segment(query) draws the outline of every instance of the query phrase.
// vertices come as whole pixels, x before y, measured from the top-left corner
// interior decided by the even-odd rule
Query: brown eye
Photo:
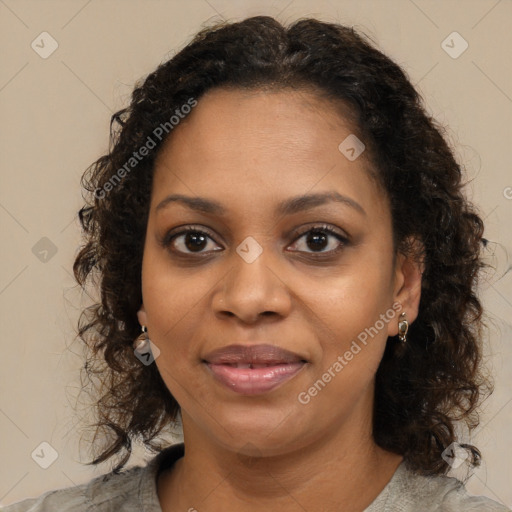
[[[196,228],[188,228],[176,233],[165,237],[163,244],[166,247],[170,247],[172,251],[185,254],[191,254],[195,253],[200,254],[212,251],[205,250],[208,246],[208,241],[214,239],[206,232]],[[220,249],[212,249],[216,251]]]
[[[333,255],[348,245],[349,240],[329,226],[322,225],[316,226],[300,233],[295,233],[296,239],[293,245],[296,252],[302,252],[311,255],[317,254],[323,256]],[[165,236],[162,245],[178,255],[189,255],[194,254],[201,255],[205,255],[212,252],[222,250],[208,232],[193,226],[188,226],[175,234],[171,232]],[[302,246],[305,248],[296,250],[300,239],[304,239]]]
[[[319,253],[324,254],[335,253],[348,244],[348,239],[337,232],[328,226],[316,226],[306,231],[299,234],[299,238],[294,242],[294,246],[298,246],[298,240],[304,239],[303,245],[311,249],[310,254]],[[298,250],[301,252],[310,252],[308,251]]]

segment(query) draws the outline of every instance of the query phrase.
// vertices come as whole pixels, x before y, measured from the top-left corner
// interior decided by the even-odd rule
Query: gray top
[[[27,499],[2,509],[3,512],[106,512],[114,511],[133,512],[161,512],[157,493],[156,480],[159,471],[169,467],[184,454],[184,443],[179,443],[165,449],[148,462],[145,467],[138,466],[130,468],[118,474],[109,473],[95,478],[89,482],[81,485],[48,492],[36,498]],[[475,511],[498,512],[511,512],[509,508],[485,497],[469,496],[461,482],[454,478],[443,476],[428,477],[418,475],[407,469],[403,461],[385,488],[364,512],[462,512]]]

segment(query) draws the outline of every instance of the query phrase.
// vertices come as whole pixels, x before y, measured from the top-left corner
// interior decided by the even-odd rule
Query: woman
[[[85,371],[102,382],[97,403],[97,438],[105,439],[92,465],[118,456],[114,471],[80,486],[51,492],[6,508],[8,512],[53,510],[238,511],[427,511],[508,510],[489,498],[469,496],[461,482],[444,475],[463,461],[476,467],[481,455],[475,446],[457,443],[455,424],[459,420],[471,430],[478,424],[477,407],[487,386],[481,372],[481,305],[476,294],[484,222],[462,194],[461,168],[402,70],[350,28],[306,18],[286,28],[273,19],[261,16],[202,30],[188,46],[153,72],[135,89],[130,107],[113,116],[112,150],[94,163],[84,181],[90,201],[79,213],[86,240],[73,269],[81,286],[98,276],[102,302],[84,312],[79,332],[91,350]],[[163,448],[147,465],[123,471],[136,438],[158,451],[158,435],[181,419],[184,443]]]

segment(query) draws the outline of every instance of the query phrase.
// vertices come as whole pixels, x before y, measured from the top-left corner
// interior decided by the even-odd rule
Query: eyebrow
[[[335,202],[349,206],[361,214],[366,215],[365,211],[359,203],[349,197],[342,195],[337,192],[324,192],[297,196],[285,200],[279,204],[276,210],[279,215],[289,215],[323,205],[331,202]],[[192,197],[179,194],[173,194],[168,196],[159,203],[156,208],[157,212],[162,209],[173,203],[179,203],[201,213],[217,215],[224,215],[228,212],[221,204],[216,201],[202,197]]]

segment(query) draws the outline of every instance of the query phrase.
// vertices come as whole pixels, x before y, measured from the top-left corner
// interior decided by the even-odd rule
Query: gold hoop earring
[[[398,326],[398,335],[401,342],[405,344],[407,340],[406,336],[408,331],[409,325],[409,324],[406,318],[406,314],[407,313],[403,312],[400,314]]]

